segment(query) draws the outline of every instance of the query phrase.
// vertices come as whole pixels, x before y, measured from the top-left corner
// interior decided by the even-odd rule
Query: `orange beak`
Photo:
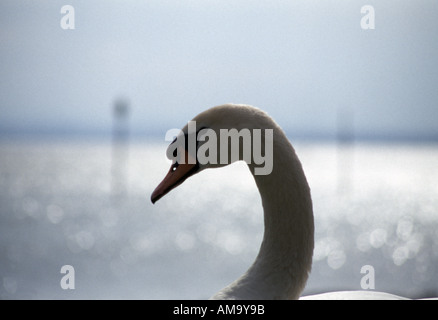
[[[195,162],[188,152],[184,150],[185,164],[176,163],[172,165],[169,171],[165,177],[160,184],[156,187],[151,196],[152,203],[154,203],[162,197],[173,189],[178,186],[182,183],[190,176],[195,172],[197,165],[191,163]],[[191,161],[188,160],[191,159]]]

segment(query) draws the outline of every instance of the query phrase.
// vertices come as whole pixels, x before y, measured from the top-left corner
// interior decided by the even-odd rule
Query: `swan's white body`
[[[292,146],[281,128],[264,112],[251,106],[230,104],[216,107],[206,110],[194,118],[198,126],[212,129],[219,135],[220,129],[255,129],[273,129],[273,171],[268,175],[254,175],[255,164],[248,164],[260,193],[264,210],[264,218],[265,232],[259,253],[251,267],[239,278],[213,296],[211,299],[298,299],[306,283],[311,268],[314,243],[314,223],[310,190],[300,162]],[[193,168],[187,165],[173,168],[151,196],[153,202],[181,183],[189,176],[207,168],[223,166],[207,164]],[[305,299],[393,299],[402,298],[392,295],[378,292],[360,291],[338,292],[305,297]],[[182,131],[187,133],[187,125]]]
[[[338,292],[331,292],[300,297],[300,300],[410,300],[407,298],[387,293],[375,291],[340,291]]]

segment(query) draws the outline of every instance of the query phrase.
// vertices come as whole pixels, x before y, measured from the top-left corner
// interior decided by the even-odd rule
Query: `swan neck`
[[[261,196],[264,213],[264,223],[265,229],[262,244],[256,260],[253,265],[256,277],[271,280],[265,282],[272,299],[294,299],[298,298],[306,283],[311,267],[314,243],[314,229],[313,214],[310,190],[301,165],[292,147],[288,148],[280,148],[278,145],[274,155],[274,165],[272,173],[266,176],[256,175],[254,177]]]
[[[304,288],[311,268],[314,243],[314,229],[312,205],[310,191],[300,162],[293,148],[282,131],[279,129],[275,131],[273,150],[273,171],[267,175],[255,175],[254,166],[249,164],[250,171],[253,173],[255,181],[260,193],[264,212],[264,235],[260,250],[253,264],[241,277],[217,294],[213,299],[297,299]]]

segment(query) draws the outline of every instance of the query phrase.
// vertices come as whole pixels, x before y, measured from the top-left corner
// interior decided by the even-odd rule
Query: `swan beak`
[[[188,153],[189,152],[185,151],[185,164],[179,164],[175,167],[173,164],[165,177],[160,184],[156,187],[151,196],[151,201],[153,204],[173,189],[182,183],[190,176],[194,173],[197,167],[197,163],[193,164],[194,160]]]

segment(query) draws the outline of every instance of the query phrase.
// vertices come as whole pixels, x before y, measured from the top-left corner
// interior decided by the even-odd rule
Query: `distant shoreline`
[[[416,135],[412,134],[390,133],[384,134],[374,133],[354,134],[354,136],[340,136],[336,133],[332,132],[328,133],[310,133],[286,131],[287,136],[293,141],[336,143],[342,145],[352,145],[358,143],[369,143],[422,144],[433,144],[438,143],[438,134],[420,134]],[[32,130],[26,131],[0,130],[0,142],[9,141],[9,142],[20,141],[79,141],[83,140],[87,141],[106,142],[111,143],[112,139],[112,132],[103,130],[99,131],[83,130],[79,131],[71,130]],[[153,131],[149,132],[131,132],[129,135],[129,141],[135,142],[137,141],[164,142],[164,132]]]

